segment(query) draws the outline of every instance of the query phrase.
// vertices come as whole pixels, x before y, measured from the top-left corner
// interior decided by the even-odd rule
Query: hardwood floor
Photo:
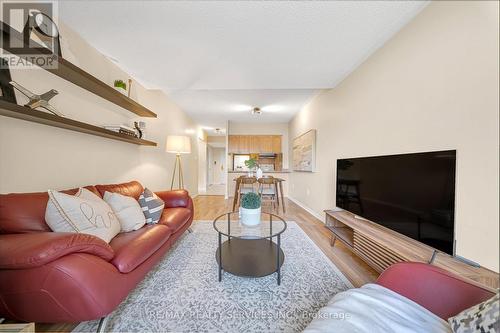
[[[293,221],[297,223],[323,252],[341,271],[351,282],[356,288],[366,283],[374,281],[379,274],[362,261],[340,242],[336,242],[335,247],[332,248],[330,244],[330,233],[324,226],[324,224],[306,211],[288,199],[285,199],[286,209],[286,215],[280,210],[277,214],[284,217],[286,221]],[[203,195],[199,195],[194,200],[195,211],[194,220],[212,220],[218,216],[231,210],[232,206],[232,199],[225,200],[223,196]],[[77,324],[40,324],[36,323],[36,332],[55,332],[62,333],[70,332],[75,328]],[[269,211],[273,209],[269,206],[262,209]]]

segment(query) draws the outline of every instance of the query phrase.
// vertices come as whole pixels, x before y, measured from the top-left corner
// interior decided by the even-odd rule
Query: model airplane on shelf
[[[16,82],[11,80],[10,83],[14,88],[18,90],[28,98],[29,102],[24,105],[32,109],[43,108],[57,116],[64,117],[64,115],[57,111],[53,106],[49,104],[49,100],[58,94],[58,90],[52,89],[47,92],[40,95],[35,94],[30,91]]]

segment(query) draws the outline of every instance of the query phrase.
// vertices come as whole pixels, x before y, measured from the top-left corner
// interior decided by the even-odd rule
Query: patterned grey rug
[[[213,228],[212,222],[199,222],[193,224],[193,233],[186,233],[168,253],[165,257],[146,277],[110,317],[105,331],[119,332],[301,332],[314,317],[320,308],[339,292],[352,288],[351,284],[302,230],[295,222],[288,222],[288,227],[282,236],[282,247],[285,254],[285,259],[282,269],[282,281],[280,286],[277,285],[276,274],[260,278],[242,278],[224,272],[222,282],[218,282],[218,268],[215,258],[215,253],[217,246],[217,234]],[[95,332],[99,321],[82,322],[73,332]]]

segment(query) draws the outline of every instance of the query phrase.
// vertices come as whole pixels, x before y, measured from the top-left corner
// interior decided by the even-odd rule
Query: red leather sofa
[[[48,196],[46,192],[34,193],[22,193],[0,195],[0,317],[32,322],[76,322],[95,319],[105,316],[114,310],[164,255],[175,242],[191,225],[193,218],[193,202],[186,190],[156,192],[165,203],[165,208],[158,224],[145,226],[137,231],[118,234],[109,244],[94,236],[83,234],[51,232],[44,219]],[[121,184],[87,186],[86,188],[102,197],[105,191],[114,192],[138,198],[144,189],[140,183],[135,181]],[[70,194],[76,193],[77,189],[65,191]]]
[[[377,279],[376,283],[394,291],[419,304],[444,320],[456,315],[462,311],[486,300],[490,298],[494,295],[493,291],[468,282],[461,278],[443,269],[429,264],[412,262],[405,262],[395,264],[386,269]]]

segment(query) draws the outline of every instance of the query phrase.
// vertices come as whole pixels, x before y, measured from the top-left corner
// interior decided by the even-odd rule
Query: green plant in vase
[[[258,225],[260,223],[261,211],[261,199],[259,195],[253,192],[249,192],[244,195],[241,200],[241,206],[240,210],[241,214],[241,222],[242,224],[250,227]]]
[[[259,167],[259,165],[257,159],[253,158],[251,158],[245,161],[244,162],[245,165],[249,170],[248,176],[253,176],[253,171],[256,171]]]
[[[250,170],[254,170],[259,166],[258,163],[257,159],[253,158],[247,159],[249,160],[244,161],[245,166]]]
[[[241,206],[246,209],[257,209],[261,207],[261,199],[259,195],[255,193],[251,192],[245,194],[242,198],[241,202]]]

